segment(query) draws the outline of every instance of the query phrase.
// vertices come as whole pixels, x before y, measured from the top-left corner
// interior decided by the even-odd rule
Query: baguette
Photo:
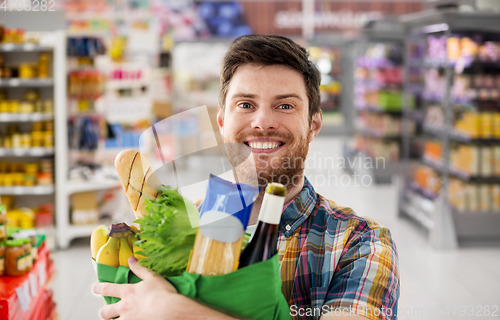
[[[158,194],[158,189],[161,185],[160,182],[146,158],[137,151],[129,149],[123,151],[118,154],[115,160],[115,166],[122,185],[136,217],[139,218],[147,214],[145,207],[145,198],[152,200],[157,198]]]

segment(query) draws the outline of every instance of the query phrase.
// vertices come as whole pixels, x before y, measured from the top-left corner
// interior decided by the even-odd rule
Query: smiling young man
[[[217,120],[224,142],[242,145],[250,151],[256,166],[259,185],[263,186],[272,181],[283,183],[288,189],[279,229],[278,247],[283,294],[288,302],[292,319],[396,319],[397,304],[399,296],[399,280],[396,248],[388,230],[369,220],[358,217],[350,208],[342,207],[318,194],[304,175],[304,164],[309,144],[319,133],[322,123],[322,114],[320,108],[320,74],[308,57],[306,50],[286,37],[253,35],[236,39],[225,56],[221,73],[220,104]],[[143,281],[135,285],[97,284],[94,288],[95,293],[122,298],[121,302],[101,308],[101,316],[105,319],[116,317],[120,319],[232,319],[179,294],[169,282],[159,276],[154,276],[134,261],[130,261],[131,268]],[[249,168],[235,166],[238,177],[250,177]],[[227,152],[231,161],[237,163],[242,154]],[[249,224],[255,223],[257,217],[253,214]],[[261,199],[253,205],[258,209]]]

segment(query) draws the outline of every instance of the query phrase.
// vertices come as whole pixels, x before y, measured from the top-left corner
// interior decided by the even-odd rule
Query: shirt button
[[[288,225],[286,225],[285,229],[288,231],[292,230],[290,229],[292,228]]]

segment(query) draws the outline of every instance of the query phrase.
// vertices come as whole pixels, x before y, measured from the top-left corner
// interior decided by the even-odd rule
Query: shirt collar
[[[316,205],[317,195],[313,187],[307,178],[305,176],[304,181],[304,185],[301,191],[293,200],[283,212],[281,217],[280,224],[280,229],[286,237],[289,237],[310,215]]]

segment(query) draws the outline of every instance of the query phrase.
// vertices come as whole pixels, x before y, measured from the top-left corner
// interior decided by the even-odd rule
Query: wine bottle
[[[259,214],[257,227],[253,236],[241,255],[239,262],[239,269],[249,265],[269,259],[277,253],[277,243],[278,229],[284,203],[286,190],[282,184],[276,183],[269,183],[266,189]]]

